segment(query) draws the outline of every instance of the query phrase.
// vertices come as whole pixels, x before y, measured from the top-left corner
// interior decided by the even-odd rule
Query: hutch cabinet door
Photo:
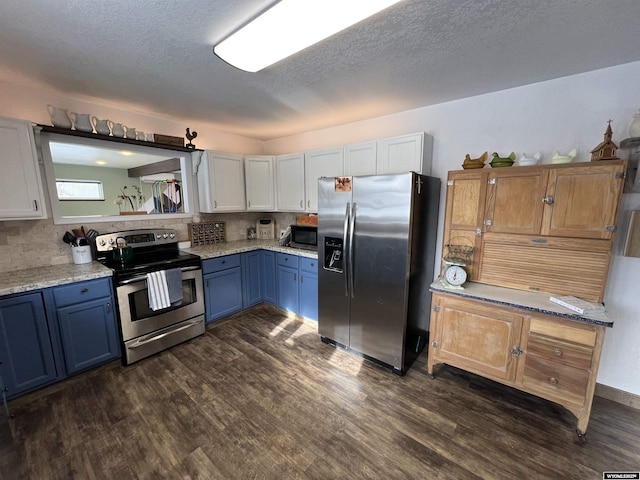
[[[542,202],[546,190],[548,169],[519,167],[501,170],[500,172],[491,171],[488,176],[487,199],[487,208],[484,222],[486,231],[498,233],[539,234],[541,229],[544,203]]]
[[[431,330],[434,337],[429,349],[429,366],[439,363],[445,363],[486,377],[510,382],[515,380],[523,320],[522,316],[508,310],[485,305],[472,301],[435,294],[433,298],[433,306],[438,308],[437,314],[433,317]]]
[[[614,231],[618,205],[624,184],[625,162],[605,162],[601,163],[596,162],[582,168],[550,169],[549,177],[542,231],[543,235],[586,238],[611,239]]]
[[[466,268],[470,280],[477,279],[479,266],[477,261],[480,257],[480,251],[482,237],[478,233],[482,231],[485,206],[485,201],[487,186],[487,172],[479,171],[456,171],[449,172],[447,184],[446,209],[443,242],[443,255],[447,254],[446,244],[460,245],[473,247],[477,250],[472,257],[472,264]]]

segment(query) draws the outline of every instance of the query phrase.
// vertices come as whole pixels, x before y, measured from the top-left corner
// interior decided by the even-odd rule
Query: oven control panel
[[[96,248],[98,252],[107,251],[117,246],[127,245],[133,248],[177,243],[177,238],[176,231],[172,229],[142,229],[135,230],[116,232],[97,236],[95,240],[96,244]]]

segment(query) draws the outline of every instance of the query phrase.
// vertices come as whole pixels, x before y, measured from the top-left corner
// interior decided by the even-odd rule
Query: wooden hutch
[[[453,171],[448,174],[443,253],[447,251],[446,245],[472,245],[474,249],[467,269],[468,281],[464,290],[448,290],[437,280],[433,285],[431,335],[428,355],[428,373],[433,375],[435,365],[445,363],[555,402],[565,407],[577,417],[577,434],[583,440],[588,424],[605,329],[612,324],[604,314],[587,316],[578,314],[549,301],[549,295],[571,295],[595,302],[602,302],[610,262],[616,218],[624,184],[626,160],[611,160],[591,163],[557,164],[505,168]]]

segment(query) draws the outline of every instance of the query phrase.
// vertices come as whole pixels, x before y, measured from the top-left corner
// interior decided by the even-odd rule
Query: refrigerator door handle
[[[350,213],[350,203],[346,203],[346,207],[344,220],[343,231],[343,262],[347,262],[350,260],[346,254],[347,250],[347,244],[349,227]],[[349,295],[348,272],[348,267],[344,269],[344,278],[345,296],[348,297]]]
[[[356,218],[356,205],[355,201],[352,205],[350,218],[349,239],[348,262],[348,267],[349,273],[348,277],[349,283],[349,289],[351,298],[355,298],[354,277],[354,234]]]

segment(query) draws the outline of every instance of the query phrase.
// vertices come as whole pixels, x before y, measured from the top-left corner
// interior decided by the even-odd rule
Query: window
[[[81,200],[85,201],[89,200],[104,201],[104,194],[101,180],[58,179],[56,179],[56,187],[59,200],[66,201],[70,201]]]

